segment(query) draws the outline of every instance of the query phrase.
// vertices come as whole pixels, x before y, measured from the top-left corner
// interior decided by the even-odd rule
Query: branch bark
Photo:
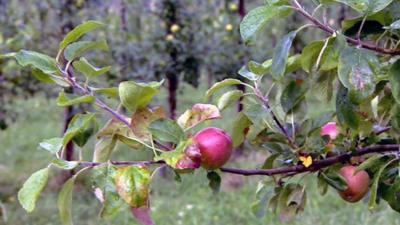
[[[400,145],[394,144],[389,145],[378,145],[361,148],[355,151],[346,153],[340,155],[327,158],[327,159],[315,161],[310,167],[306,167],[303,165],[298,165],[286,167],[282,167],[270,169],[252,169],[254,170],[231,168],[221,168],[221,171],[224,172],[242,175],[246,176],[257,175],[264,175],[269,176],[281,174],[287,174],[294,175],[306,172],[314,172],[338,163],[348,161],[351,157],[365,155],[365,154],[376,153],[390,152],[399,151]]]
[[[315,172],[338,163],[344,163],[350,160],[350,158],[356,156],[360,156],[372,153],[380,153],[400,151],[400,145],[396,144],[391,144],[389,145],[378,145],[361,148],[355,151],[344,153],[340,155],[327,158],[322,160],[314,161],[310,167],[306,167],[303,165],[298,165],[285,167],[281,167],[270,169],[250,169],[228,168],[224,167],[220,168],[221,172],[234,174],[246,176],[252,176],[256,175],[269,176],[277,175],[281,174],[293,176],[299,174],[307,172]],[[163,161],[110,161],[105,163],[87,162],[80,162],[80,166],[85,167],[94,167],[104,165],[109,163],[113,165],[121,166],[136,165],[162,165],[166,163]]]

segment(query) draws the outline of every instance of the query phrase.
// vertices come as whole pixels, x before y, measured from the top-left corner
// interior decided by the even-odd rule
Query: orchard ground
[[[0,131],[0,199],[4,204],[6,211],[7,223],[1,217],[0,224],[24,225],[28,224],[35,225],[60,224],[56,205],[58,190],[52,180],[40,198],[36,210],[31,214],[27,214],[15,199],[17,191],[30,173],[44,167],[50,159],[49,153],[37,148],[39,142],[44,139],[53,137],[60,134],[62,117],[62,108],[57,106],[53,100],[47,100],[43,97],[39,96],[28,100],[19,100],[14,102],[13,109],[18,112],[18,120],[5,131]],[[205,170],[198,170],[196,176],[182,176],[182,183],[177,182],[172,179],[168,180],[159,176],[152,182],[152,215],[156,223],[160,225],[168,224],[175,225],[220,225],[241,224],[245,225],[270,224],[280,224],[278,218],[272,213],[261,219],[254,216],[251,211],[251,205],[255,198],[254,194],[258,183],[264,177],[246,177],[223,174],[222,190],[218,195],[214,195],[208,186]],[[291,224],[302,225],[339,225],[352,224],[389,225],[400,224],[400,216],[385,204],[380,204],[374,213],[368,212],[368,206],[362,202],[350,204],[342,200],[332,188],[323,197],[319,196],[315,183],[311,183],[306,176],[303,180],[307,185],[308,200],[305,212],[296,217]],[[82,176],[73,197],[74,206],[73,213],[75,224],[82,225],[119,224],[117,225],[137,224],[129,212],[125,210],[109,221],[100,219],[96,216],[100,210],[101,206],[90,191],[90,181]],[[197,89],[182,84],[179,97],[179,114],[196,102],[202,102],[203,98],[202,93],[207,89],[204,85]],[[230,161],[230,165],[246,168],[256,168],[266,155],[262,151],[254,152],[246,145],[244,155]],[[120,148],[112,157],[127,160],[138,160],[146,157],[147,152],[134,152],[128,149]],[[223,115],[228,118],[233,118],[234,109],[230,109]],[[158,97],[153,105],[165,104],[166,100]],[[82,149],[86,159],[91,159],[89,149]],[[222,121],[205,124],[220,126],[224,125]],[[53,178],[59,171],[53,169],[51,174]],[[167,96],[163,94],[158,96]]]

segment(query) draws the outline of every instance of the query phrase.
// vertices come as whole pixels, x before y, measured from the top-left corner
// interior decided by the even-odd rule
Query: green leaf
[[[65,48],[64,53],[65,58],[69,61],[71,61],[82,56],[86,53],[90,51],[95,50],[108,51],[109,49],[106,40],[102,40],[100,41],[94,41],[96,42],[90,41],[82,41],[76,42],[71,44]]]
[[[160,88],[163,82],[163,80],[159,82],[142,83],[138,83],[133,81],[129,81],[121,82],[119,86],[119,93],[120,99],[123,105],[132,112],[136,112],[136,109],[145,107],[159,91]]]
[[[243,91],[239,90],[233,90],[225,93],[219,98],[218,103],[218,108],[221,110],[225,109],[227,107],[232,103],[238,101],[243,95]]]
[[[394,0],[334,0],[334,1],[343,3],[349,6],[355,10],[361,13],[370,14],[375,13],[382,10],[388,6]]]
[[[245,67],[247,66],[243,66],[238,72],[238,74],[245,78],[250,80],[251,81],[255,81],[262,77],[250,71]]]
[[[111,136],[113,137],[103,137],[99,140],[96,142],[93,158],[93,162],[105,162],[108,160],[109,160],[111,154],[114,150],[116,146],[117,141],[117,137],[115,136]]]
[[[54,154],[58,153],[61,149],[63,145],[62,143],[63,139],[61,138],[55,137],[57,138],[46,139],[39,143],[39,146],[43,149],[48,151],[53,154]]]
[[[72,99],[68,99],[65,94],[64,91],[61,91],[57,99],[57,105],[63,107],[65,107],[80,104],[85,103],[89,103],[89,104],[94,102],[95,98],[94,96],[86,95],[82,96]]]
[[[32,71],[33,76],[40,81],[46,84],[54,84],[56,83],[49,74],[47,74],[42,71],[38,69],[34,68]]]
[[[301,63],[302,69],[308,73],[310,73],[312,70],[316,65],[317,60],[320,54],[325,43],[325,41],[316,41],[311,43],[304,48],[303,48],[301,56]],[[331,40],[334,40],[331,38],[328,42],[327,46],[324,51],[323,50],[322,56],[320,61],[318,70],[325,71],[331,70],[336,68],[338,63],[338,54],[335,53],[334,47]]]
[[[52,161],[52,165],[54,165],[60,168],[61,169],[67,170],[71,170],[75,168],[79,165],[79,162],[77,161],[68,161],[60,159],[55,159]]]
[[[257,7],[249,12],[243,19],[240,25],[240,34],[244,41],[248,41],[253,35],[264,27],[270,20],[278,17],[282,17],[288,15],[291,11],[290,7],[286,6],[267,5],[265,6]]]
[[[272,154],[268,156],[264,163],[262,167],[262,169],[269,169],[273,168],[274,161],[282,154],[276,153],[278,154]]]
[[[206,100],[208,100],[213,94],[217,92],[223,88],[234,85],[242,84],[243,82],[237,79],[235,79],[229,78],[216,83],[208,90],[207,89],[206,96]]]
[[[101,217],[106,219],[111,218],[117,214],[124,206],[126,206],[123,199],[119,196],[116,189],[114,180],[116,175],[117,167],[111,165],[106,166],[108,167],[97,167],[93,168],[92,179],[94,183],[94,194],[100,201],[103,205],[100,215]]]
[[[268,73],[269,73],[270,66],[272,62],[272,60],[271,59],[270,63],[263,63],[261,64],[254,61],[252,61],[248,62],[247,66],[248,66],[249,71],[259,76],[262,76]]]
[[[262,181],[258,183],[256,194],[256,200],[251,206],[252,213],[258,218],[265,216],[267,209],[268,205],[268,201],[273,193],[273,184],[271,183],[267,183],[263,181]]]
[[[206,104],[198,103],[194,105],[193,105],[191,109],[186,110],[177,120],[177,123],[185,130],[193,127],[207,120],[217,119],[222,118],[221,114],[219,110],[216,106],[211,104]]]
[[[377,203],[377,194],[379,183],[380,178],[385,168],[392,163],[395,159],[393,160],[392,160],[380,167],[380,168],[374,175],[374,176],[370,190],[370,198],[368,204],[369,211],[375,208]]]
[[[20,65],[24,67],[27,66],[31,66],[40,70],[44,73],[47,74],[55,74],[59,73],[59,71],[56,65],[56,60],[53,58],[47,55],[33,51],[21,50],[13,56],[15,57],[15,58]]]
[[[400,176],[395,176],[394,181],[389,184],[384,184],[386,183],[381,182],[378,189],[378,195],[383,198],[382,199],[386,200],[390,207],[394,210],[398,212],[400,212],[400,194],[399,196],[400,190]]]
[[[42,169],[32,174],[26,181],[21,189],[19,190],[18,195],[18,199],[23,208],[28,212],[32,212],[34,209],[37,201],[41,193],[45,187],[47,183],[49,174],[49,167]]]
[[[400,60],[397,60],[391,67],[389,71],[389,79],[392,92],[392,94],[397,103],[400,104]]]
[[[238,116],[236,118],[233,123],[232,135],[233,145],[234,147],[238,147],[239,146],[244,142],[246,133],[246,129],[252,124],[248,117],[242,112],[240,112]]]
[[[79,61],[75,61],[73,64],[74,68],[84,75],[89,79],[89,78],[93,78],[101,75],[108,72],[110,70],[111,66],[109,66],[101,68],[97,68],[88,62],[86,58],[82,57],[81,57]]]
[[[328,189],[328,184],[325,179],[321,176],[318,176],[318,180],[317,187],[319,192],[322,196],[326,194]]]
[[[393,106],[392,106],[390,111],[391,113],[391,120],[390,122],[394,131],[399,132],[400,132],[400,105],[396,104]]]
[[[118,99],[119,97],[119,91],[117,87],[105,88],[93,88],[92,86],[91,90],[95,92],[95,93],[102,94],[110,98]]]
[[[296,30],[291,32],[286,35],[277,43],[273,56],[271,68],[271,73],[274,78],[278,80],[280,80],[283,76],[285,72],[287,62],[291,46],[294,39],[297,34],[298,30]]]
[[[174,121],[170,119],[160,119],[151,123],[148,128],[152,135],[158,139],[165,142],[169,142],[178,143],[185,138],[184,132],[183,131],[181,127]]]
[[[304,98],[306,89],[305,90],[304,85],[300,85],[295,81],[291,81],[285,88],[281,96],[281,104],[285,113],[289,113],[289,112],[294,110]]]
[[[358,129],[360,123],[360,119],[357,114],[356,112],[357,106],[352,103],[349,98],[348,90],[342,85],[340,85],[337,95],[336,100],[336,112],[338,120],[341,125],[342,126],[346,126],[356,130]]]
[[[391,26],[385,26],[384,29],[390,29],[395,30],[400,29],[400,20],[398,20],[394,21],[394,22],[389,25]]]
[[[352,47],[348,47],[341,51],[338,67],[338,75],[341,82],[350,92],[352,99],[355,102],[359,102],[368,97],[374,92],[375,88],[375,75],[378,73],[380,65],[379,61],[375,54],[369,51]]]
[[[219,192],[221,184],[221,179],[220,175],[216,172],[215,171],[211,171],[207,173],[207,178],[209,181],[209,186],[213,191],[215,193]]]
[[[62,42],[61,42],[59,46],[60,50],[64,49],[66,47],[71,43],[76,41],[77,40],[86,33],[104,26],[104,24],[96,21],[88,21],[76,27],[66,35]]]
[[[93,133],[94,133],[96,129],[96,125],[95,116],[94,114],[89,113],[87,114],[76,114],[72,119],[65,133],[64,132],[63,142],[63,146],[65,146],[69,141],[73,140],[77,145],[81,147],[85,145],[85,144]]]
[[[244,110],[244,114],[246,115],[253,125],[251,126],[247,137],[251,140],[251,135],[253,139],[255,134],[252,135],[252,132],[257,131],[254,133],[258,133],[262,131],[262,129],[267,127],[273,131],[275,132],[279,132],[276,128],[276,124],[271,115],[269,111],[262,105],[258,103],[254,104],[252,104],[245,108]],[[255,129],[250,129],[253,128]]]
[[[271,72],[270,71],[272,64],[272,59],[270,59],[265,61],[257,66],[254,65],[258,65],[254,62],[249,62],[248,65],[250,71],[260,76],[261,76]],[[289,57],[288,57],[284,74],[287,74],[297,70],[301,68],[301,61],[302,57],[300,54],[296,54]]]
[[[356,169],[354,173],[355,174],[359,172],[360,171],[368,169],[376,165],[379,160],[385,155],[373,155],[359,165]]]
[[[156,161],[164,160],[166,163],[166,164],[175,169],[177,169],[177,165],[178,161],[184,157],[185,153],[184,153],[186,149],[189,145],[193,144],[191,139],[183,141],[181,141],[173,151],[169,151],[163,152],[158,156],[153,159]]]
[[[322,172],[321,175],[324,180],[331,186],[337,190],[340,191],[344,191],[348,188],[346,180],[339,174],[336,172],[332,172],[325,174],[327,173]]]
[[[132,207],[137,208],[148,205],[149,196],[150,180],[150,172],[147,168],[138,166],[129,166],[127,167],[119,168],[116,173],[115,179],[115,183],[117,191],[121,198],[125,200],[126,203]]]
[[[64,184],[60,192],[59,191],[58,199],[57,203],[60,217],[60,219],[63,225],[73,225],[72,218],[72,214],[71,210],[72,204],[72,196],[74,184],[76,176],[73,176],[73,177],[67,180]]]

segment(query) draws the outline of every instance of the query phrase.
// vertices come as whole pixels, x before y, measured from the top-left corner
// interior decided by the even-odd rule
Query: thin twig
[[[297,149],[298,147],[296,143],[292,140],[291,136],[284,126],[280,121],[273,111],[269,104],[269,99],[264,96],[256,85],[254,89],[254,91],[256,95],[258,98],[266,108],[271,115],[274,121],[277,125],[288,141],[289,145],[294,149]]]
[[[361,33],[367,18],[367,16],[364,16],[362,20],[361,24],[357,33],[356,39],[357,39],[359,43],[361,42],[361,38],[359,37],[361,37]]]

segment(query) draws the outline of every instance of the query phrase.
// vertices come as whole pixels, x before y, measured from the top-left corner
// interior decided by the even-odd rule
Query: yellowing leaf
[[[147,205],[148,203],[149,194],[150,178],[151,173],[147,168],[138,166],[129,166],[127,167],[119,168],[116,175],[115,179],[115,183],[117,191],[120,197],[125,200],[126,203],[132,207],[137,208]]]
[[[185,113],[180,116],[177,121],[180,126],[184,129],[192,128],[193,127],[202,122],[206,120],[215,119],[221,118],[222,117],[219,110],[215,105],[198,103],[194,105],[191,109],[185,111]]]
[[[301,162],[302,160],[302,164],[307,168],[311,166],[313,161],[311,156],[307,156],[307,157],[300,156],[299,159]]]
[[[163,118],[167,118],[164,108],[160,107],[156,107],[158,108],[152,109],[154,110],[147,108],[138,109],[133,115],[131,119],[131,127],[133,132],[137,137],[142,139],[143,140],[150,140],[150,133],[148,129],[149,125],[154,121]]]

